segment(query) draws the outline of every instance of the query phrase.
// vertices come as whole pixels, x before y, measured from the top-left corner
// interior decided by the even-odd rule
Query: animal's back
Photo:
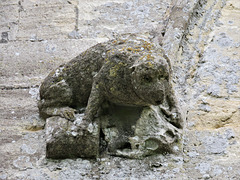
[[[62,65],[48,75],[41,85],[40,90],[40,96],[39,109],[50,107],[56,107],[67,106],[75,108],[86,106],[91,91],[93,80],[93,76],[99,71],[102,66],[104,62],[104,53],[106,50],[104,44],[97,44],[90,49],[85,51],[67,63]]]

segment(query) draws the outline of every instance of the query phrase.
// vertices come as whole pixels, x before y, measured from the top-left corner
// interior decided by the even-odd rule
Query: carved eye
[[[162,69],[160,69],[158,76],[159,81],[161,79],[168,79],[169,75],[167,71],[166,73],[166,69],[165,71],[162,67]]]
[[[143,78],[144,81],[149,83],[153,81],[151,80],[153,80],[151,76],[148,75],[144,75]]]

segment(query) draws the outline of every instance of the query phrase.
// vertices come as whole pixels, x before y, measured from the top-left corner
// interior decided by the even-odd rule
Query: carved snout
[[[153,105],[159,105],[163,103],[164,99],[164,90],[158,90],[154,92],[153,92],[151,96],[152,96],[152,101]]]

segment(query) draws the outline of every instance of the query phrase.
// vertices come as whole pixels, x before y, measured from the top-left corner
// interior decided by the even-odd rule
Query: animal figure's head
[[[155,61],[145,61],[139,62],[131,67],[132,72],[131,75],[131,79],[134,90],[137,96],[144,102],[146,102],[146,105],[158,105],[163,103],[166,92],[169,88],[169,81],[170,75],[168,62],[163,58],[162,58]]]

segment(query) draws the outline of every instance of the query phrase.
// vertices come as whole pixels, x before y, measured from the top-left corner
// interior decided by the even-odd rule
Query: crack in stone
[[[2,85],[4,86],[0,86],[0,89],[3,90],[10,90],[23,89],[27,89],[36,88],[40,86],[38,85],[24,86],[18,85],[20,86],[6,86]]]

